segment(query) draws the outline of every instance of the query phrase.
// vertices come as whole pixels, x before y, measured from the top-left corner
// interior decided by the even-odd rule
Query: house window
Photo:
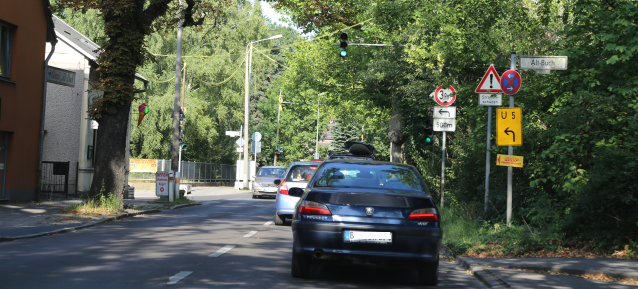
[[[12,37],[13,27],[6,24],[0,22],[0,77],[10,78],[11,59],[11,55]]]

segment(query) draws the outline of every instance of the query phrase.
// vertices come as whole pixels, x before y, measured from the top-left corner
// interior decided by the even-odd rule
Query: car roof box
[[[374,155],[374,146],[371,144],[358,141],[346,141],[344,145],[346,150],[347,150],[354,155]]]

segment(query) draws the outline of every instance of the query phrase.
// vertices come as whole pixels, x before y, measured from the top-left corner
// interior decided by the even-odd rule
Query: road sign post
[[[448,89],[444,89],[440,85],[433,94],[434,101],[442,106],[435,106],[433,109],[433,122],[432,127],[433,131],[441,131],[443,140],[442,143],[442,160],[441,183],[441,208],[444,208],[444,186],[445,166],[446,144],[446,132],[452,132],[456,130],[456,107],[449,105],[453,104],[456,99],[456,92],[451,85]]]
[[[516,53],[512,51],[510,61],[510,70],[504,73],[501,78],[501,86],[506,94],[510,95],[509,107],[514,108],[515,103],[515,99],[514,95],[520,88],[522,84],[522,79],[521,81],[520,76],[516,71]],[[513,168],[508,166],[507,183],[507,204],[506,219],[508,227],[511,227],[512,203],[512,190]],[[508,148],[508,155],[513,156],[513,146],[509,145]],[[521,136],[520,140],[522,145],[522,127],[521,130]],[[521,113],[519,119],[522,119],[522,113]],[[516,83],[515,79],[518,79],[518,83]],[[506,82],[504,86],[504,81]]]

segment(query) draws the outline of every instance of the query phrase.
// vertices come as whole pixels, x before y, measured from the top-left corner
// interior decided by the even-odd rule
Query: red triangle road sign
[[[475,91],[477,93],[503,93],[500,83],[500,78],[498,74],[495,69],[492,63],[481,80]]]

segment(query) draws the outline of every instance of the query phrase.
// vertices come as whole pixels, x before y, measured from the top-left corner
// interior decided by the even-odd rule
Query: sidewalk
[[[456,261],[459,266],[467,270],[489,287],[494,288],[545,288],[549,279],[556,279],[552,282],[559,282],[564,284],[552,283],[549,288],[563,287],[568,288],[611,288],[612,284],[614,288],[638,288],[636,285],[591,280],[572,277],[557,276],[550,278],[548,274],[536,273],[537,272],[553,272],[579,276],[583,275],[596,276],[602,274],[608,277],[638,281],[638,261],[603,258],[481,258],[457,257]],[[515,271],[513,269],[531,270],[536,272]]]
[[[59,233],[67,232],[94,226],[101,223],[142,214],[158,213],[165,209],[164,204],[151,204],[149,202],[158,200],[154,192],[135,192],[135,199],[128,200],[128,199],[123,200],[125,209],[125,212],[117,215],[80,215],[65,213],[61,210],[71,205],[81,203],[80,199],[59,199],[51,201],[47,200],[40,203],[16,203],[0,204],[0,242],[26,238],[30,238]],[[183,207],[200,204],[186,204],[173,207]]]

